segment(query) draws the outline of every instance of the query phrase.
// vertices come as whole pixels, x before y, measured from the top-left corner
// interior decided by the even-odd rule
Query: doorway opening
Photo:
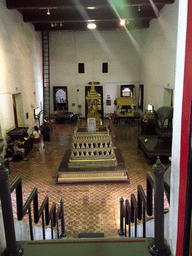
[[[13,94],[12,97],[13,107],[14,117],[15,125],[16,129],[18,127],[24,127],[25,125],[25,120],[24,116],[23,107],[22,94],[20,93],[16,94]],[[29,113],[26,113],[26,118],[28,119],[29,117]]]
[[[164,91],[164,106],[169,106],[173,107],[173,89],[169,89],[165,88]]]
[[[17,129],[18,125],[17,111],[16,104],[16,98],[15,94],[12,95],[13,102],[13,106],[14,116],[15,126]]]

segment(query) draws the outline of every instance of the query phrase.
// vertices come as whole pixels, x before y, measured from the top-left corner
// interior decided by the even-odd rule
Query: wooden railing
[[[143,187],[140,185],[138,185],[137,190],[137,200],[135,194],[131,194],[130,203],[128,199],[125,200],[125,205],[124,203],[122,208],[121,206],[121,211],[120,216],[125,220],[123,221],[121,220],[124,224],[123,230],[125,230],[121,233],[126,236],[131,237],[131,223],[135,223],[135,229],[134,227],[135,232],[134,236],[137,237],[137,232],[138,220],[141,221],[143,220],[142,225],[143,223],[143,237],[146,237],[146,215],[151,216],[153,215],[153,196],[154,180],[152,174],[149,172],[146,177],[147,193],[145,193]],[[169,193],[170,189],[169,185],[165,183],[164,186],[164,190],[167,197],[168,203],[170,203],[170,198]],[[127,231],[127,224],[128,226],[128,234]],[[166,208],[165,210],[165,214],[167,212]]]
[[[134,236],[137,237],[138,235],[137,226],[138,228],[138,220],[142,221],[143,229],[143,233],[142,235],[144,239],[146,236],[146,216],[153,216],[153,208],[154,210],[155,234],[155,243],[157,244],[152,246],[152,254],[155,253],[153,249],[158,250],[167,248],[164,243],[164,213],[168,212],[164,207],[164,193],[166,194],[167,200],[170,205],[170,186],[166,183],[164,183],[164,190],[162,190],[164,181],[163,176],[165,172],[169,167],[165,168],[161,163],[159,158],[153,168],[154,170],[154,174],[155,178],[153,178],[152,173],[148,172],[146,179],[146,193],[141,185],[138,185],[137,190],[137,199],[135,194],[131,194],[130,202],[127,198],[125,201],[125,203],[123,198],[120,199],[120,229],[118,232],[119,235],[124,235],[125,237],[129,237],[133,236],[131,230],[131,223],[133,224],[134,232]],[[165,252],[165,255],[168,255],[167,252]],[[153,198],[153,193],[154,195],[154,201]]]
[[[17,219],[22,220],[27,213],[29,217],[30,239],[34,240],[33,228],[32,213],[32,209],[33,211],[34,219],[34,223],[38,223],[41,218],[42,222],[42,228],[43,238],[45,241],[45,227],[51,223],[51,236],[54,240],[54,227],[58,228],[57,229],[57,238],[65,237],[66,235],[65,231],[64,210],[64,203],[62,199],[60,201],[60,205],[56,210],[56,205],[57,204],[53,203],[49,211],[49,200],[47,196],[44,199],[40,207],[39,208],[38,201],[38,192],[37,188],[34,188],[27,199],[25,203],[23,203],[22,181],[20,176],[17,176],[10,184],[9,177],[9,170],[5,168],[3,161],[0,161],[0,194],[1,204],[3,216],[4,227],[6,242],[7,247],[4,252],[5,255],[23,255],[23,250],[22,246],[17,243],[16,239],[13,215],[11,193],[16,190]],[[59,232],[59,219],[61,222],[61,232]],[[33,203],[33,208],[31,206]]]
[[[54,238],[53,231],[54,227],[57,227],[57,238],[59,238],[59,231],[58,229],[59,225],[59,221],[62,217],[64,214],[60,206],[56,209],[56,203],[53,203],[49,211],[49,198],[46,196],[43,201],[40,207],[40,209],[38,205],[38,191],[35,187],[32,191],[24,204],[23,203],[22,181],[20,176],[18,176],[11,182],[10,186],[11,194],[16,188],[16,194],[17,214],[17,218],[19,221],[23,219],[26,214],[28,214],[29,218],[30,236],[32,241],[34,239],[32,222],[31,205],[33,202],[34,223],[37,224],[41,217],[42,223],[43,240],[44,238],[45,240],[45,226],[49,225],[51,221],[51,236],[53,240]]]
[[[0,194],[5,232],[7,246],[6,251],[7,255],[14,255],[15,252],[20,251],[22,256],[23,251],[22,247],[16,242],[11,201],[11,193],[16,189],[17,219],[22,220],[27,213],[29,216],[29,223],[31,240],[33,240],[32,215],[31,204],[33,204],[34,223],[38,223],[41,217],[42,221],[43,239],[45,239],[45,226],[51,222],[51,226],[52,240],[53,238],[53,230],[57,225],[57,238],[66,236],[64,220],[64,209],[63,200],[60,201],[60,205],[56,210],[56,205],[54,202],[49,211],[49,201],[47,195],[44,199],[39,209],[38,202],[38,191],[35,187],[23,205],[22,181],[20,176],[17,176],[10,184],[8,176],[8,172],[2,163],[0,161]],[[143,237],[146,237],[146,214],[151,217],[153,214],[153,189],[154,191],[155,226],[155,245],[152,244],[149,251],[154,256],[156,252],[161,251],[163,256],[170,255],[168,249],[164,243],[164,219],[162,222],[162,217],[164,213],[164,207],[161,206],[164,204],[163,177],[163,175],[166,170],[158,159],[154,167],[155,181],[149,172],[146,180],[147,184],[146,195],[141,185],[138,185],[137,192],[137,197],[133,194],[131,194],[131,200],[126,200],[124,205],[124,199],[120,198],[120,227],[119,234],[127,236],[131,236],[131,223],[135,223],[135,237],[137,237],[137,228],[138,220],[143,220]],[[166,184],[165,189],[166,195],[169,195],[170,188]],[[61,220],[61,232],[59,235],[59,220]],[[129,232],[127,235],[127,225],[129,225]],[[169,202],[169,196],[167,196],[168,200]],[[125,226],[123,228],[123,222]]]

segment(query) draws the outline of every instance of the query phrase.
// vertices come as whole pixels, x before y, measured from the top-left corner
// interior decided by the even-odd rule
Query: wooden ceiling
[[[17,9],[23,16],[24,22],[28,22],[33,24],[36,31],[72,30],[87,30],[87,24],[92,21],[97,24],[97,30],[114,29],[121,28],[120,19],[125,19],[127,29],[133,29],[148,28],[151,20],[159,17],[160,10],[167,4],[173,4],[175,0],[103,0],[6,0],[7,8],[10,9]]]

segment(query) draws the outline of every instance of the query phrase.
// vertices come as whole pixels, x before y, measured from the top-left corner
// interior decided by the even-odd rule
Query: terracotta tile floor
[[[130,184],[109,184],[92,184],[56,186],[55,183],[59,166],[62,160],[66,149],[70,147],[71,137],[77,124],[61,124],[53,125],[52,141],[49,144],[49,150],[45,151],[41,144],[40,152],[30,152],[28,155],[29,161],[13,162],[13,171],[10,176],[11,181],[16,175],[21,175],[23,187],[23,197],[25,201],[34,187],[38,187],[39,206],[47,194],[51,203],[55,201],[58,207],[61,197],[64,201],[65,215],[65,225],[67,234],[67,238],[77,238],[78,233],[87,232],[101,232],[105,233],[105,237],[118,237],[117,232],[120,226],[119,200],[122,196],[125,200],[130,198],[131,192],[136,194],[138,184],[141,184],[146,190],[146,173],[152,170],[152,165],[149,165],[145,157],[137,147],[137,142],[138,128],[137,124],[121,124],[112,124],[115,135],[116,146],[121,149],[127,167],[130,180]],[[13,191],[12,195],[14,212],[16,218],[15,201],[15,194]],[[26,215],[23,221],[29,221]]]

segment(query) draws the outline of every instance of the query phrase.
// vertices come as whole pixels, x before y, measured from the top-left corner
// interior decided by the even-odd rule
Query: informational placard
[[[107,95],[106,104],[106,106],[111,106],[111,99],[110,95]]]
[[[106,101],[106,106],[111,106],[111,101],[112,100],[108,99]]]
[[[95,118],[88,118],[88,132],[95,132],[96,130],[96,122]]]

